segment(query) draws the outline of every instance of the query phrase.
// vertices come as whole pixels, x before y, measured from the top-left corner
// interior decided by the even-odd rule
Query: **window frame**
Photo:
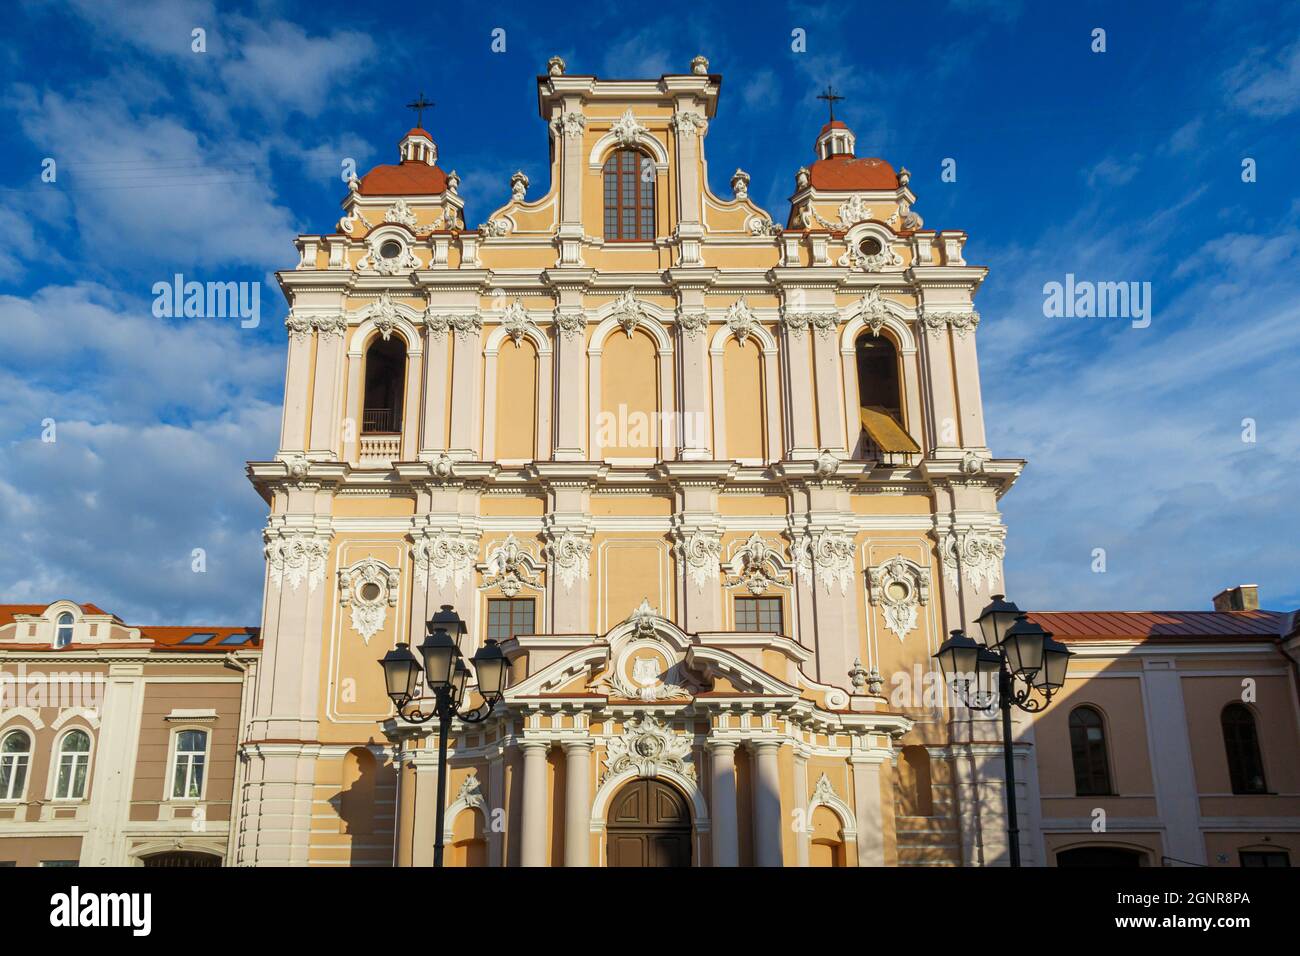
[[[89,728],[75,726],[67,729],[56,740],[52,749],[49,789],[51,800],[63,803],[77,803],[85,801],[90,788],[95,746],[95,739]],[[88,746],[85,751],[70,751],[65,755],[73,757],[72,768],[69,774],[69,795],[59,795],[59,785],[65,754],[64,748],[67,740],[77,733],[81,733],[87,738]],[[81,793],[75,796],[71,795],[78,758],[84,757],[85,771]]]
[[[35,745],[35,733],[25,726],[13,726],[0,732],[0,768],[6,763],[15,765],[22,761],[22,776],[21,785],[15,794],[13,785],[15,773],[11,770],[7,794],[0,794],[0,803],[23,803],[30,783]],[[26,751],[5,753],[3,746],[14,734],[22,734],[27,740]]]
[[[164,783],[166,801],[172,803],[199,803],[206,799],[206,790],[209,780],[210,760],[212,744],[212,733],[207,727],[191,725],[182,725],[172,729],[169,744],[168,774]],[[198,755],[200,759],[199,795],[195,796],[177,794],[175,785],[177,768],[182,753],[191,756]],[[186,733],[197,733],[203,736],[203,751],[181,751],[180,747],[181,737]],[[194,762],[191,758],[187,767],[186,780],[186,792],[192,778]]]
[[[535,633],[537,624],[537,601],[535,597],[512,597],[488,597],[485,610],[484,639],[493,639],[499,642],[511,639],[514,634]],[[508,631],[503,636],[500,632],[493,634],[492,611],[494,604],[506,604],[511,606],[507,627]],[[521,607],[526,605],[531,607],[531,626],[526,630],[514,630],[515,624],[515,604]]]
[[[1093,704],[1083,703],[1073,707],[1067,716],[1067,730],[1070,742],[1071,763],[1074,779],[1075,797],[1117,796],[1110,760],[1109,736],[1105,714]],[[1101,734],[1100,746],[1100,759],[1096,760],[1096,755],[1086,753],[1082,756],[1092,765],[1085,769],[1089,778],[1087,788],[1081,787],[1079,757],[1076,747],[1074,717],[1081,712],[1087,712],[1095,717]],[[1102,775],[1103,789],[1094,788],[1098,766]],[[1094,743],[1086,738],[1088,727],[1080,726],[1084,733],[1085,749],[1091,749]]]
[[[658,172],[647,181],[641,178],[647,162],[655,169],[654,159],[636,147],[618,147],[610,151],[601,166],[602,183],[602,238],[607,243],[654,243],[657,233],[657,220]],[[633,177],[637,185],[631,207],[624,202],[625,171],[619,167],[623,156],[636,156],[636,166]],[[623,228],[625,210],[633,209],[635,220],[634,237],[625,237]],[[611,163],[614,180],[613,207],[610,206],[609,178],[611,174]],[[649,213],[648,235],[642,235],[644,228],[643,213]],[[614,235],[610,234],[609,218],[612,207],[614,214]],[[649,187],[648,201],[645,195],[645,186]]]
[[[75,634],[76,619],[72,612],[66,610],[59,613],[55,619],[54,636],[52,644],[54,650],[62,649],[71,645]],[[66,627],[67,634],[66,640],[63,639],[62,633]]]
[[[774,633],[781,636],[787,636],[785,630],[785,601],[781,595],[737,595],[733,602],[733,629],[738,632],[747,633]],[[765,629],[761,626],[764,616],[762,612],[763,602],[774,602],[777,610],[777,626],[775,630]],[[752,629],[741,627],[741,608],[753,606],[755,610],[755,622],[758,626]]]
[[[1238,849],[1238,867],[1265,868],[1291,868],[1290,852],[1282,848],[1271,849],[1255,848]],[[1281,864],[1255,863],[1249,864],[1245,863],[1247,856],[1259,858],[1281,859]]]
[[[1264,761],[1258,716],[1247,704],[1237,701],[1231,701],[1220,710],[1220,727],[1232,796],[1267,795],[1271,792],[1268,787],[1268,773]],[[1238,784],[1244,780],[1237,773],[1245,774],[1245,768],[1235,767],[1234,752],[1229,743],[1228,728],[1224,720],[1230,711],[1246,715],[1249,719],[1249,726],[1252,736],[1253,754],[1245,755],[1254,759],[1257,765],[1260,784],[1259,788],[1239,788]]]

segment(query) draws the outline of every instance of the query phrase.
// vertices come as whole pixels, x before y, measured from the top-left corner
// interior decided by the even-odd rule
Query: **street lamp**
[[[482,702],[478,707],[462,712],[467,682],[471,674],[459,647],[459,637],[467,631],[466,625],[449,604],[443,606],[428,622],[425,640],[418,648],[423,665],[406,643],[399,643],[379,661],[383,668],[387,692],[401,718],[414,723],[424,723],[436,717],[439,721],[439,744],[434,867],[443,866],[447,755],[447,748],[452,720],[458,718],[469,723],[482,722],[489,717],[496,703],[502,699],[508,676],[505,655],[495,639],[488,638],[471,660]],[[429,710],[421,710],[421,704],[428,704]]]
[[[1012,704],[1027,712],[1041,712],[1064,684],[1071,654],[1069,649],[999,593],[977,618],[980,640],[976,641],[959,630],[954,630],[935,655],[946,678],[967,705],[975,709],[987,709],[998,703],[1001,709],[1004,751],[1010,866],[1021,866],[1015,788],[1011,710]],[[998,680],[996,695],[988,689],[995,674]]]

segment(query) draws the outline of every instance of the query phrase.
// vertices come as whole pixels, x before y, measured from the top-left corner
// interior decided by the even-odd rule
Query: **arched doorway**
[[[628,783],[614,796],[608,820],[608,865],[612,867],[664,867],[687,866],[691,864],[691,817],[687,799],[675,787],[654,779],[636,779]]]
[[[1146,855],[1140,851],[1121,847],[1103,846],[1085,846],[1059,851],[1056,855],[1057,867],[1113,867],[1124,868],[1145,866]]]

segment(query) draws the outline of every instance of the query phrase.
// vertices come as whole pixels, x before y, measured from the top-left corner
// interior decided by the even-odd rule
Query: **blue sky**
[[[855,129],[859,151],[908,168],[927,227],[967,230],[966,260],[992,269],[976,303],[984,318],[978,336],[990,444],[997,455],[1030,459],[1021,483],[1004,499],[1009,589],[1022,606],[1050,609],[1204,609],[1220,586],[1258,582],[1265,607],[1299,607],[1300,379],[1300,6],[1187,4],[942,2],[903,4],[595,4],[580,24],[533,4],[413,6],[396,19],[388,6],[333,2],[19,2],[0,47],[3,177],[0,226],[0,601],[89,600],[139,623],[255,623],[260,612],[263,505],[243,476],[243,461],[271,457],[277,444],[285,336],[273,272],[293,266],[295,233],[330,231],[343,193],[341,162],[389,163],[412,115],[402,107],[422,89],[438,105],[426,118],[446,166],[460,172],[473,223],[506,199],[510,172],[522,167],[540,196],[548,181],[546,130],[536,114],[535,76],[556,53],[576,72],[637,77],[684,71],[699,52],[725,80],[706,143],[712,189],[725,196],[733,169],[752,174],[751,194],[783,222],[796,168],[808,162],[825,107],[813,97],[829,80],[848,96],[836,112]],[[261,326],[243,330],[235,319],[155,319],[149,289],[178,272],[190,279],[263,281]],[[1088,280],[1151,282],[1152,324],[1140,330],[1124,318],[1046,318],[1042,286],[1069,273]],[[57,160],[57,182],[40,181],[45,157]],[[191,52],[193,28],[206,29],[206,53]],[[1106,30],[1106,52],[1091,52],[1093,28]],[[1242,159],[1255,160],[1258,181],[1242,182]],[[806,30],[806,52],[791,50],[792,30]],[[956,160],[956,182],[941,181],[944,159]],[[491,52],[494,29],[505,30],[505,53]],[[206,571],[192,570],[193,549],[205,549]],[[56,422],[56,442],[41,441],[44,420]],[[1253,419],[1257,440],[1243,442],[1243,419]],[[1106,572],[1093,571],[1096,548],[1105,549]]]

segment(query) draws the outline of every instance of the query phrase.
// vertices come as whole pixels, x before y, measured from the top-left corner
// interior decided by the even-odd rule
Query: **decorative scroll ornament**
[[[286,317],[285,325],[291,340],[298,341],[305,339],[310,336],[313,328],[313,323],[310,317],[301,316],[291,311]]]
[[[648,598],[643,598],[642,603],[628,616],[627,621],[633,624],[633,633],[639,637],[656,637],[655,625],[657,621],[663,619],[656,609],[648,604]]]
[[[651,658],[640,658],[633,661],[632,680],[639,686],[634,686],[625,679],[620,671],[614,670],[609,679],[610,687],[616,696],[631,700],[651,701],[683,698],[693,696],[685,686],[662,681],[657,662]]]
[[[475,771],[471,770],[469,774],[462,783],[453,802],[462,806],[477,808],[481,810],[485,807],[485,800],[482,794],[480,782]]]
[[[398,324],[399,314],[389,292],[385,290],[380,296],[379,300],[368,308],[364,314],[366,318],[372,320],[375,328],[381,335],[383,340],[387,341]]]
[[[486,222],[479,225],[478,232],[483,236],[489,238],[499,238],[508,235],[512,230],[513,223],[508,217],[491,218]]]
[[[362,270],[372,270],[382,275],[391,275],[420,268],[420,264],[407,242],[396,242],[400,249],[395,256],[385,257],[381,251],[387,240],[381,235],[372,234],[366,238],[368,252],[357,265]]]
[[[832,804],[841,803],[827,774],[822,772],[817,782],[811,797],[810,804]]]
[[[611,127],[610,131],[616,138],[620,146],[626,148],[638,145],[649,135],[649,130],[635,119],[631,107],[627,107],[623,115]]]
[[[396,606],[398,598],[399,571],[370,556],[349,567],[338,570],[341,606],[351,608],[351,627],[368,643],[372,636],[385,626],[387,607]]]
[[[824,481],[834,477],[838,471],[841,461],[828,449],[823,449],[814,462],[814,473],[816,477]]]
[[[545,553],[553,563],[556,575],[561,585],[567,592],[579,578],[588,578],[590,574],[590,559],[592,544],[590,538],[577,535],[568,529],[548,542],[545,547]]]
[[[809,328],[815,329],[818,335],[824,338],[833,335],[841,318],[837,311],[814,312],[796,312],[782,309],[781,321],[788,333],[795,337],[799,337]]]
[[[440,340],[450,331],[454,331],[462,341],[482,330],[482,318],[476,313],[443,314],[434,312],[431,306],[424,315],[425,330],[432,339]]]
[[[414,231],[416,227],[417,218],[406,199],[399,198],[394,203],[385,213],[384,222],[400,224]]]
[[[856,271],[869,272],[880,272],[887,268],[900,267],[904,264],[901,257],[894,249],[889,241],[880,242],[881,249],[877,252],[872,254],[865,254],[857,244],[851,244],[845,253],[836,261],[839,266],[846,266]]]
[[[706,118],[696,111],[685,110],[674,115],[669,123],[680,137],[688,139],[695,137],[697,133],[702,134],[706,131],[708,124]]]
[[[789,586],[792,580],[782,571],[785,564],[778,551],[770,546],[756,531],[733,556],[724,586],[729,588],[744,587],[753,595],[763,595],[771,585]]]
[[[753,236],[778,236],[782,234],[783,227],[776,223],[769,217],[754,216],[749,219],[747,223],[748,232]]]
[[[797,571],[806,582],[811,581],[814,571],[829,594],[833,585],[838,580],[842,594],[847,594],[853,580],[853,541],[849,536],[833,532],[825,531],[802,535],[797,538],[793,549]]]
[[[321,335],[326,337],[335,336],[342,338],[345,334],[348,326],[347,316],[341,312],[331,314],[315,316],[312,320],[312,327]]]
[[[881,608],[887,626],[901,641],[916,627],[919,606],[928,604],[931,572],[900,556],[896,556],[886,561],[878,567],[868,569],[869,594],[871,602]]]
[[[476,535],[442,532],[432,534],[427,533],[416,536],[411,552],[415,568],[415,579],[418,586],[424,588],[431,576],[439,589],[445,588],[450,580],[458,590],[469,579],[478,551],[478,540]]]
[[[581,338],[587,324],[587,317],[584,311],[566,311],[556,310],[554,320],[562,336],[568,339]]]
[[[878,336],[885,324],[890,314],[878,290],[874,288],[867,291],[857,305],[858,315],[874,336]]]
[[[718,533],[696,528],[688,534],[682,532],[674,546],[674,550],[697,589],[702,591],[708,582],[718,580],[720,569],[721,539]]]
[[[696,771],[692,762],[691,738],[677,734],[668,726],[662,723],[650,713],[640,717],[633,717],[625,723],[622,735],[608,739],[606,751],[606,769],[601,781],[631,770],[638,776],[653,777],[660,770],[670,770],[695,783]]]
[[[709,320],[707,313],[699,311],[697,312],[679,312],[676,318],[676,326],[682,336],[688,339],[696,339],[708,328]]]
[[[630,339],[637,327],[648,317],[644,307],[635,297],[632,291],[628,290],[617,299],[612,314],[616,321],[626,334]]]
[[[356,224],[359,223],[365,226],[368,230],[372,228],[372,224],[361,212],[359,206],[354,205],[346,217],[341,218],[338,224],[339,230],[348,236],[352,236]],[[349,181],[349,188],[355,190],[359,181],[354,175]]]
[[[748,306],[745,297],[743,296],[730,307],[726,314],[726,322],[730,331],[734,334],[739,344],[743,348],[745,343],[756,327],[757,321]]]
[[[264,534],[264,552],[270,571],[272,582],[281,589],[286,581],[295,592],[306,579],[310,593],[323,581],[329,546],[328,537],[309,532],[274,532],[268,529]]]
[[[517,348],[524,335],[531,329],[537,328],[522,305],[517,299],[506,308],[501,320],[502,326]]]
[[[536,582],[536,576],[541,564],[533,554],[521,546],[512,532],[502,543],[489,550],[484,567],[485,578],[480,590],[497,587],[508,597],[514,597],[525,587],[535,590],[542,590]]]
[[[580,112],[568,111],[553,119],[552,125],[557,134],[567,139],[580,139],[585,131],[586,117]]]
[[[975,331],[980,321],[980,313],[973,311],[967,312],[924,312],[923,323],[930,334],[940,334],[945,329],[950,329],[961,338]]]
[[[946,578],[954,588],[958,587],[962,573],[975,592],[980,593],[982,583],[991,593],[999,578],[1001,562],[1005,555],[1005,543],[996,536],[974,531],[958,533],[948,532],[941,538],[940,549]]]

